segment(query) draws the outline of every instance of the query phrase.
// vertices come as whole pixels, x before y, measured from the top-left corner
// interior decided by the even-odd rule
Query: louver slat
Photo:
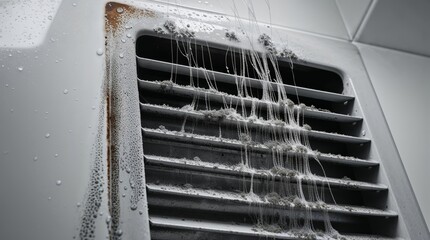
[[[164,131],[157,129],[141,128],[145,138],[153,138],[157,139],[174,141],[183,142],[191,144],[200,145],[214,146],[229,149],[239,149],[244,148],[244,144],[237,140],[216,137],[185,133],[176,132]],[[370,167],[379,165],[379,163],[375,161],[369,160],[364,160],[356,158],[336,155],[322,153],[318,155],[318,160],[325,162],[329,162],[349,165],[352,166],[363,166]],[[267,152],[270,153],[271,149],[263,145],[257,145],[255,146],[249,146],[255,151]],[[309,153],[306,154],[311,158],[315,156]],[[289,153],[290,156],[293,156],[299,153]]]
[[[276,233],[265,231],[257,230],[251,226],[247,225],[239,225],[241,224],[234,225],[223,222],[209,221],[204,221],[189,219],[181,219],[159,216],[152,216],[150,219],[151,227],[153,228],[152,235],[154,239],[161,239],[170,240],[172,236],[176,236],[179,239],[196,239],[200,237],[200,239],[215,239],[214,234],[220,234],[216,236],[223,239],[284,239],[293,240],[304,239],[289,233]],[[360,236],[350,235],[343,235],[350,240],[367,240],[371,239],[384,240],[393,240],[395,239],[375,236],[364,235]]]
[[[178,85],[169,86],[169,93],[174,96],[183,96],[192,97],[207,98],[211,101],[224,102],[234,105],[243,104],[246,106],[251,106],[253,102],[259,106],[264,106],[271,105],[274,109],[278,110],[280,108],[279,104],[271,102],[265,102],[258,99],[254,99],[242,98],[232,95],[226,94],[219,92],[213,92],[206,89],[202,89],[196,88],[186,87]],[[300,110],[306,117],[318,119],[322,120],[326,120],[338,122],[357,122],[363,119],[360,117],[347,115],[324,111],[314,110],[310,108],[305,108]],[[139,80],[139,87],[143,89],[154,91],[164,91],[163,88],[164,88],[163,83],[159,82],[150,81],[144,80]],[[299,106],[295,105],[294,108],[296,114],[299,109]]]
[[[301,211],[303,211],[307,208],[291,205],[288,203],[273,203],[257,198],[252,198],[246,195],[242,195],[239,193],[215,190],[207,190],[195,188],[186,188],[174,186],[164,185],[147,184],[147,190],[149,194],[156,193],[162,196],[156,201],[149,199],[149,203],[154,205],[161,204],[167,204],[164,206],[168,206],[182,197],[191,199],[191,201],[195,200],[197,203],[190,207],[200,208],[198,201],[203,201],[206,203],[202,207],[210,209],[215,209],[222,212],[231,212],[243,213],[245,208],[258,214],[261,208],[276,209],[287,209]],[[313,203],[309,203],[308,209],[316,212],[320,212],[324,209],[330,213],[365,216],[380,217],[397,217],[397,213],[390,211],[385,211],[377,209],[353,206],[347,206],[327,204],[323,207]],[[176,202],[177,207],[180,203],[180,201]]]
[[[145,160],[147,164],[169,167],[173,169],[187,169],[199,172],[204,172],[221,174],[226,175],[231,175],[239,177],[247,176],[249,178],[251,175],[251,171],[246,169],[241,169],[240,167],[228,166],[220,164],[208,162],[190,160],[188,159],[181,159],[149,155],[145,155]],[[313,175],[315,176],[302,178],[302,182],[311,184],[315,183],[319,185],[325,185],[329,184],[331,187],[335,187],[363,191],[367,190],[376,191],[388,190],[387,186],[380,184],[375,184],[364,182],[334,178],[324,177]],[[270,171],[268,170],[264,171],[252,172],[254,178],[266,178],[269,176],[274,176],[277,181],[281,181],[281,177],[278,175],[272,175]],[[290,178],[283,176],[284,180]],[[290,181],[294,182],[293,177]]]
[[[172,71],[179,74],[184,75],[204,76],[208,77],[212,80],[217,80],[215,81],[222,82],[233,83],[237,80],[241,79],[245,81],[250,86],[258,88],[262,88],[262,81],[257,79],[250,78],[237,76],[229,74],[218,72],[213,71],[201,68],[192,67],[171,63],[150,59],[144,58],[137,56],[138,65],[145,68],[155,70],[170,72]],[[304,97],[312,98],[322,100],[334,102],[342,102],[349,101],[354,99],[354,97],[345,95],[312,89],[270,82],[271,87],[275,90],[279,87],[284,87],[287,94],[298,95]]]
[[[295,129],[289,126],[281,126],[264,122],[263,123],[257,122],[251,122],[246,120],[238,119],[232,119],[226,118],[221,121],[224,123],[233,125],[242,124],[247,124],[248,127],[263,128],[269,128],[280,131],[283,130],[289,131],[300,132],[306,131],[308,136],[311,138],[315,138],[325,140],[342,142],[347,143],[354,143],[358,144],[370,142],[370,139],[338,134],[312,130],[310,131],[298,129]],[[187,111],[179,109],[171,108],[148,104],[141,103],[141,110],[145,112],[152,112],[167,115],[183,118],[184,117],[201,120],[205,119],[204,113]]]

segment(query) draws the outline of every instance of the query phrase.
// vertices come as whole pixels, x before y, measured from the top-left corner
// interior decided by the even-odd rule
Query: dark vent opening
[[[240,69],[243,63],[242,58],[237,52],[230,49],[228,50],[211,47],[207,44],[205,45],[194,41],[190,44],[172,39],[149,36],[145,35],[137,39],[136,46],[136,52],[139,57],[149,58],[161,61],[174,63],[189,66],[189,61],[182,53],[186,53],[188,48],[190,48],[194,58],[191,67],[203,67],[209,70],[225,73],[234,73],[234,69]],[[294,71],[291,70],[290,65],[291,63],[279,58],[277,62],[282,78],[285,84],[294,85],[308,88],[337,93],[342,93],[343,89],[343,82],[341,77],[336,73],[314,67],[310,67],[299,63],[294,63]],[[245,76],[253,78],[259,78],[252,65],[249,55],[247,55]],[[275,78],[272,64],[268,59],[271,72],[271,78]],[[293,81],[293,72],[295,79],[295,85]],[[242,75],[239,71],[237,74]]]

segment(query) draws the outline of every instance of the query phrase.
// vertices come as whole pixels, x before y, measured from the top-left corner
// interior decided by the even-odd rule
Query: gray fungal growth
[[[235,32],[233,31],[228,31],[225,33],[225,37],[229,40],[232,41],[239,42],[239,40]]]
[[[166,20],[164,24],[163,25],[167,30],[168,32],[172,34],[176,32],[176,23],[170,20]]]
[[[299,175],[299,172],[295,170],[288,169],[283,167],[276,166],[272,168],[271,167],[270,172],[271,172],[276,175],[284,176],[286,177],[293,178]]]
[[[297,55],[291,50],[286,48],[284,48],[279,52],[278,56],[283,58],[298,59],[299,59]]]
[[[160,34],[166,34],[165,30],[163,28],[159,27],[156,27],[153,29],[155,33]]]
[[[220,121],[227,118],[232,119],[243,119],[236,111],[235,109],[231,108],[224,108],[226,109],[213,110],[209,110],[199,111],[204,114],[204,118],[207,120],[212,121],[216,121],[214,122]]]
[[[256,232],[261,232],[265,231],[275,233],[282,233],[283,231],[282,227],[278,224],[272,224],[258,223],[251,229]]]
[[[166,29],[167,33],[171,34],[175,37],[180,38],[194,38],[195,36],[195,32],[188,30],[190,29],[184,28],[179,28],[174,21],[170,20],[166,20],[163,26]],[[160,33],[164,34],[164,30],[160,27],[153,28],[156,33]]]
[[[303,124],[303,128],[304,130],[311,131],[312,130],[311,126],[307,124]]]
[[[273,43],[271,39],[271,37],[264,33],[260,35],[258,39],[258,42],[263,45],[268,52],[273,54],[275,55],[277,54],[277,50]]]
[[[252,139],[250,135],[245,133],[241,133],[239,136],[239,142],[240,140],[243,144],[247,145],[250,145],[252,143]]]
[[[281,49],[278,48],[272,41],[271,37],[264,33],[260,35],[258,39],[258,42],[263,45],[268,52],[272,54],[282,58],[299,59],[297,55],[291,50],[285,47],[284,47]]]
[[[306,153],[308,152],[308,148],[306,146],[302,145],[296,145],[295,147],[295,151],[299,153]]]
[[[264,197],[266,201],[270,202],[268,203],[276,204],[280,204],[282,202],[282,198],[279,194],[275,192],[270,192],[272,193],[269,193]]]
[[[283,143],[278,141],[268,140],[270,141],[267,141],[263,144],[268,148],[277,151],[292,151],[293,149],[293,148],[290,144],[286,143]]]
[[[171,91],[173,88],[173,82],[169,80],[164,80],[166,81],[162,81],[160,85],[161,90],[164,91]]]

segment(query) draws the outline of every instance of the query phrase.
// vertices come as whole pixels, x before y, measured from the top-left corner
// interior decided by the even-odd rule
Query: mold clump
[[[276,151],[292,151],[293,149],[293,148],[290,144],[283,142],[275,141],[271,140],[264,142],[264,146],[265,146],[270,149]]]
[[[173,87],[173,82],[169,80],[164,80],[166,81],[162,81],[160,85],[161,90],[164,91],[172,91]]]
[[[298,57],[292,50],[285,48],[283,48],[278,55],[278,56],[283,58],[298,59]]]
[[[243,144],[247,145],[251,145],[253,143],[252,140],[251,136],[250,135],[245,133],[241,133],[239,136],[239,142],[240,140]]]
[[[277,53],[276,47],[274,45],[271,39],[267,34],[264,33],[260,35],[258,39],[258,42],[264,46],[268,52],[269,52],[276,55]]]
[[[285,106],[289,108],[294,108],[295,104],[292,100],[288,99],[286,99],[284,100],[279,102],[280,106],[283,107]]]
[[[299,174],[299,172],[295,170],[288,169],[283,167],[276,166],[272,168],[271,167],[270,172],[276,175],[284,176],[286,177],[293,178],[298,176]]]
[[[271,192],[271,193],[266,194],[264,198],[265,198],[266,201],[272,204],[278,204],[282,203],[282,198],[279,194],[275,192]]]
[[[232,41],[239,42],[239,40],[235,32],[231,31],[227,31],[225,34],[225,36],[228,40]]]
[[[285,47],[284,47],[280,50],[278,49],[272,41],[272,39],[266,34],[264,33],[260,35],[258,39],[258,42],[264,46],[268,52],[272,54],[282,58],[299,59],[297,55],[291,50]]]
[[[303,124],[303,128],[304,130],[311,131],[312,130],[311,126],[307,124]]]
[[[267,224],[257,223],[252,229],[253,231],[258,232],[263,232],[263,231],[275,233],[282,233],[283,231],[282,227],[280,225],[276,224]]]
[[[169,33],[178,38],[194,38],[196,33],[185,28],[179,28],[174,21],[170,20],[166,20],[163,26],[166,30],[168,34]],[[165,34],[165,32],[161,27],[157,27],[153,30],[157,33]]]
[[[201,111],[199,112],[203,113],[205,120],[207,120],[217,122],[221,121],[225,119],[242,120],[243,120],[243,117],[239,114],[237,113],[235,109],[231,108],[224,108],[226,109],[212,110],[207,110]]]
[[[163,28],[159,27],[155,27],[153,30],[155,33],[160,34],[166,34],[165,30]]]
[[[300,153],[306,153],[308,152],[308,148],[306,146],[302,145],[296,145],[295,148],[295,152]]]

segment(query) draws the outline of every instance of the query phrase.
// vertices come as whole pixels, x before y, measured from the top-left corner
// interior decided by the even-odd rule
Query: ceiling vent
[[[385,230],[370,227],[376,222],[383,223],[387,229],[392,227],[398,214],[383,208],[387,186],[374,182],[371,178],[357,181],[355,176],[358,168],[361,174],[371,175],[378,170],[378,159],[368,159],[369,146],[372,141],[359,133],[363,119],[358,116],[350,116],[349,104],[354,101],[354,96],[343,95],[343,80],[338,74],[323,67],[304,64],[288,58],[270,59],[271,54],[252,56],[253,52],[221,46],[212,46],[196,40],[186,40],[168,35],[160,36],[140,36],[136,43],[141,116],[151,233],[152,239],[257,239],[266,237],[280,239],[317,238],[324,237],[326,212],[334,228],[349,239],[360,239],[360,235],[383,234]],[[267,64],[265,76],[279,77],[283,82],[262,79],[258,64]],[[377,199],[377,203],[367,204],[362,197],[363,192]],[[313,231],[301,232],[306,226],[308,217]],[[316,200],[314,191],[326,198]],[[283,92],[290,100],[284,101]],[[266,63],[262,57],[269,57]]]
[[[375,96],[365,70],[354,46],[349,43],[296,32],[276,29],[288,34],[289,44],[298,44],[308,56],[302,61],[299,53],[275,43],[263,32],[269,28],[258,23],[235,31],[228,24],[237,20],[218,15],[145,2],[137,4],[140,8],[114,3],[106,4],[108,104],[109,178],[110,234],[116,239],[316,239],[426,239],[427,234],[411,189]],[[202,22],[202,15],[208,21]]]

